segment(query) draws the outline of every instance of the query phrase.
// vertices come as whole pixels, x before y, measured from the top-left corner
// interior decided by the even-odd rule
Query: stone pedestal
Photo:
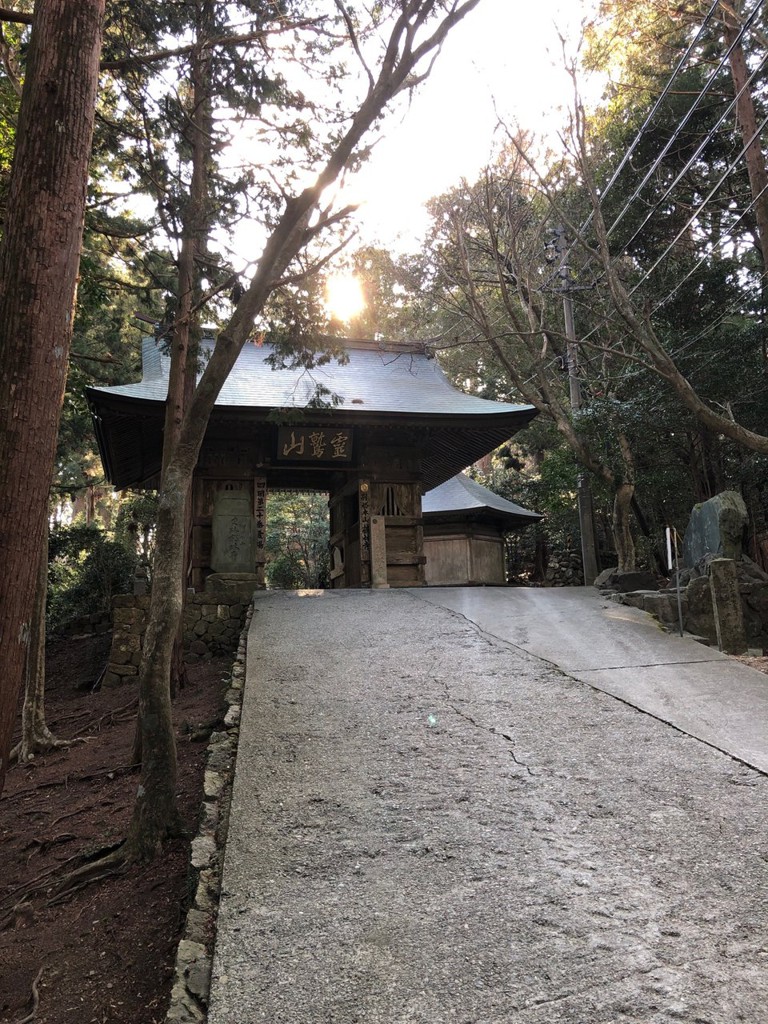
[[[265,588],[262,574],[256,573],[215,573],[206,577],[204,593],[214,595],[219,599],[226,602],[234,602],[240,599],[250,604],[254,591]]]

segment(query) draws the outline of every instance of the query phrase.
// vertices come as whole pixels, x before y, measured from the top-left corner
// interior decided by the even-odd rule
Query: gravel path
[[[768,845],[764,817],[766,777],[477,630],[462,617],[403,592],[346,591],[311,597],[268,595],[258,599],[249,642],[248,673],[208,1024],[444,1024],[535,1024],[681,1021],[696,1024],[768,1023]]]

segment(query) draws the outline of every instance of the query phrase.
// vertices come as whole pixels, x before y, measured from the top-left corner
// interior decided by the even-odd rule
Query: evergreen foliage
[[[113,596],[130,592],[138,557],[135,549],[110,538],[100,525],[77,522],[69,526],[61,526],[51,531],[49,543],[49,589],[47,613],[47,629],[53,633],[72,620],[91,614],[110,611]]]
[[[319,493],[275,492],[269,495],[267,500],[266,575],[267,586],[272,589],[321,589],[328,586],[330,571],[329,534],[327,496]]]

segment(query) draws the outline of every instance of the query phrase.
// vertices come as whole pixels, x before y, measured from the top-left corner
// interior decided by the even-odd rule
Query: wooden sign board
[[[348,429],[309,427],[278,427],[278,443],[277,456],[279,460],[290,461],[328,463],[348,462],[352,461],[353,442],[353,431]]]

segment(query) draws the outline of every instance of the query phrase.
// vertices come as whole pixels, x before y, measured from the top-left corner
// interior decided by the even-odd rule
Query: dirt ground
[[[91,885],[58,903],[49,897],[44,884],[71,861],[119,841],[125,835],[138,778],[129,768],[135,717],[135,687],[93,692],[93,685],[106,662],[110,637],[57,640],[48,645],[47,722],[58,738],[82,737],[84,741],[11,770],[0,805],[0,846],[3,850],[0,894],[0,1022],[33,1021],[38,1024],[160,1024],[166,1013],[177,946],[189,896],[189,840],[195,830],[201,799],[207,731],[196,727],[218,719],[224,688],[221,684],[232,662],[226,658],[189,668],[189,683],[174,703],[179,757],[179,804],[189,834],[147,867],[133,867],[123,875]],[[25,887],[36,881],[44,886],[36,895],[25,897]]]
[[[768,674],[768,657],[764,656],[738,656],[736,660],[750,667]]]
[[[166,1013],[175,955],[189,894],[189,841],[179,841],[153,864],[93,885],[52,906],[44,889],[32,898],[25,898],[24,887],[66,867],[68,861],[119,840],[126,833],[137,777],[127,770],[134,728],[135,694],[130,688],[92,692],[107,657],[109,636],[56,641],[49,645],[47,710],[49,725],[60,738],[83,737],[85,741],[10,772],[0,807],[0,846],[3,851],[0,896],[0,1019],[5,1024],[29,1020],[35,988],[39,998],[33,1024],[160,1024]],[[178,742],[180,807],[190,833],[194,830],[201,799],[206,730],[197,731],[198,723],[210,723],[218,717],[229,658],[189,668],[189,684],[175,703]],[[755,668],[768,672],[768,657],[739,659]]]

